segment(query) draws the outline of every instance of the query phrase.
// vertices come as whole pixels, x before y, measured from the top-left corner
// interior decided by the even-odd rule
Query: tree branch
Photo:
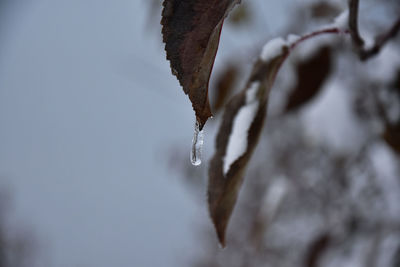
[[[353,42],[358,50],[362,50],[364,46],[364,41],[360,35],[358,27],[358,16],[359,4],[359,0],[350,0],[349,3],[349,28],[350,32]]]
[[[376,37],[375,41],[373,46],[369,48],[365,48],[365,43],[359,32],[358,25],[359,0],[349,0],[349,22],[348,20],[350,34],[354,45],[361,60],[365,61],[378,54],[382,48],[386,45],[386,43],[392,39],[394,39],[400,30],[400,16],[388,31]]]
[[[392,39],[394,39],[400,30],[400,16],[397,20],[387,32],[383,34],[379,35],[375,38],[375,42],[373,46],[371,48],[360,51],[360,57],[362,60],[366,60],[374,56],[380,52],[381,48],[385,46],[387,42],[391,40]]]

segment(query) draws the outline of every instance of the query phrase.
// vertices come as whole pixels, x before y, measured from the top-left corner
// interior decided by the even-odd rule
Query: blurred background
[[[231,14],[225,24],[210,86],[214,116],[205,127],[204,163],[198,168],[190,165],[189,154],[195,118],[190,103],[172,74],[165,56],[160,32],[161,0],[122,0],[118,1],[90,0],[0,0],[0,267],[75,266],[313,266],[400,266],[400,39],[394,39],[377,56],[366,62],[358,61],[346,36],[324,37],[304,43],[293,53],[282,69],[271,95],[267,121],[260,143],[249,167],[227,234],[228,248],[220,250],[207,211],[206,196],[208,158],[212,156],[215,136],[224,105],[233,94],[242,88],[263,44],[272,37],[305,33],[330,23],[346,6],[346,0],[317,1],[247,0]],[[385,31],[400,13],[400,3],[396,0],[377,1],[369,0],[361,3],[361,32],[370,44],[374,36]]]

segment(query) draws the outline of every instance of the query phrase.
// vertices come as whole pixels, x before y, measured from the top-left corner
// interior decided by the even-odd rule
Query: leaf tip
[[[227,222],[226,220],[222,220],[212,215],[211,214],[212,218],[210,219],[212,219],[215,229],[220,247],[223,248],[227,247],[226,246],[225,234],[226,232]]]
[[[199,130],[201,131],[205,125],[208,119],[208,118],[212,117],[211,111],[207,116],[201,116],[203,115],[197,116],[196,115],[196,120],[199,125]]]

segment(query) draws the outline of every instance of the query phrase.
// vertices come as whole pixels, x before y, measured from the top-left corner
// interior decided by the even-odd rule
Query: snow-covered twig
[[[390,40],[396,37],[396,36],[400,30],[400,16],[388,31],[382,34],[377,36],[374,43],[371,47],[367,48],[365,47],[365,43],[359,32],[358,25],[358,20],[359,0],[349,0],[349,18],[348,22],[351,38],[352,36],[353,43],[361,60],[365,61],[379,53],[382,48]]]
[[[376,37],[374,45],[370,48],[363,51],[360,55],[363,60],[365,60],[379,53],[379,52],[384,45],[390,40],[396,37],[400,30],[400,17],[399,17],[389,30],[383,34]]]
[[[304,35],[294,42],[290,44],[290,50],[294,49],[294,48],[302,42],[304,41],[320,35],[331,34],[340,34],[344,33],[346,34],[351,33],[347,30],[343,30],[337,27],[331,27],[333,28],[328,28],[320,30],[315,31]]]
[[[326,28],[309,33],[295,39],[293,40],[295,41],[288,40],[287,43],[289,49],[289,53],[286,54],[283,61],[282,60],[281,65],[285,62],[286,58],[290,56],[292,50],[294,50],[298,45],[307,40],[316,37],[323,35],[330,34],[348,34],[351,32],[348,30],[344,30],[339,27],[338,27],[332,26],[334,27]],[[278,69],[279,70],[280,69],[280,65]],[[275,75],[273,80],[275,80]]]

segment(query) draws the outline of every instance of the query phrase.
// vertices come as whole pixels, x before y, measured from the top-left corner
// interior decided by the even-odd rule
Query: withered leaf
[[[252,19],[252,15],[248,2],[244,2],[244,3],[234,10],[230,16],[228,22],[232,24],[237,26],[240,25],[247,23]]]
[[[286,109],[287,112],[296,110],[306,104],[314,98],[319,92],[324,82],[329,75],[331,71],[332,59],[332,49],[328,46],[322,46],[316,53],[306,60],[298,63],[296,67],[297,79],[297,83],[294,89],[292,90],[287,102]]]
[[[393,88],[397,94],[398,95],[396,96],[400,98],[400,67],[398,67],[397,71],[397,75],[396,73],[394,80],[392,82],[391,87],[393,87]]]
[[[391,148],[393,151],[400,155],[400,120],[399,120],[395,122],[390,122],[386,120],[384,132],[383,131],[382,137],[385,141]],[[399,102],[400,100],[400,69],[399,67],[393,81],[390,82],[390,86],[394,92],[393,98],[394,96]]]
[[[262,130],[266,112],[269,92],[272,86],[279,68],[286,57],[288,53],[287,46],[282,46],[282,52],[266,62],[260,59],[256,62],[249,80],[245,89],[233,97],[226,107],[217,136],[216,143],[216,151],[210,163],[209,175],[208,194],[209,212],[214,225],[221,245],[225,247],[225,233],[228,223],[236,202],[240,187],[242,186],[244,172],[247,165],[258,142]]]
[[[217,78],[216,87],[214,91],[214,103],[213,107],[215,111],[217,111],[222,108],[228,98],[228,97],[233,90],[238,74],[238,70],[237,66],[230,64],[228,64],[223,71]]]
[[[185,93],[189,96],[198,121],[202,129],[207,120],[211,115],[211,111],[208,96],[208,84],[219,43],[220,35],[224,19],[235,4],[239,3],[241,0],[163,0],[162,21],[161,19],[163,39],[168,60],[170,61],[172,73],[176,75]]]
[[[336,17],[340,12],[340,7],[334,3],[332,3],[328,1],[322,1],[320,2],[316,2],[311,4],[311,16],[314,18],[321,18],[332,19]]]
[[[319,266],[319,263],[320,259],[329,247],[332,241],[332,238],[328,232],[323,232],[315,238],[307,249],[307,252],[305,256],[304,266],[307,267],[315,267]]]
[[[386,142],[392,149],[392,150],[400,155],[400,122],[396,123],[398,124],[387,124],[385,130],[383,134],[383,138]]]

